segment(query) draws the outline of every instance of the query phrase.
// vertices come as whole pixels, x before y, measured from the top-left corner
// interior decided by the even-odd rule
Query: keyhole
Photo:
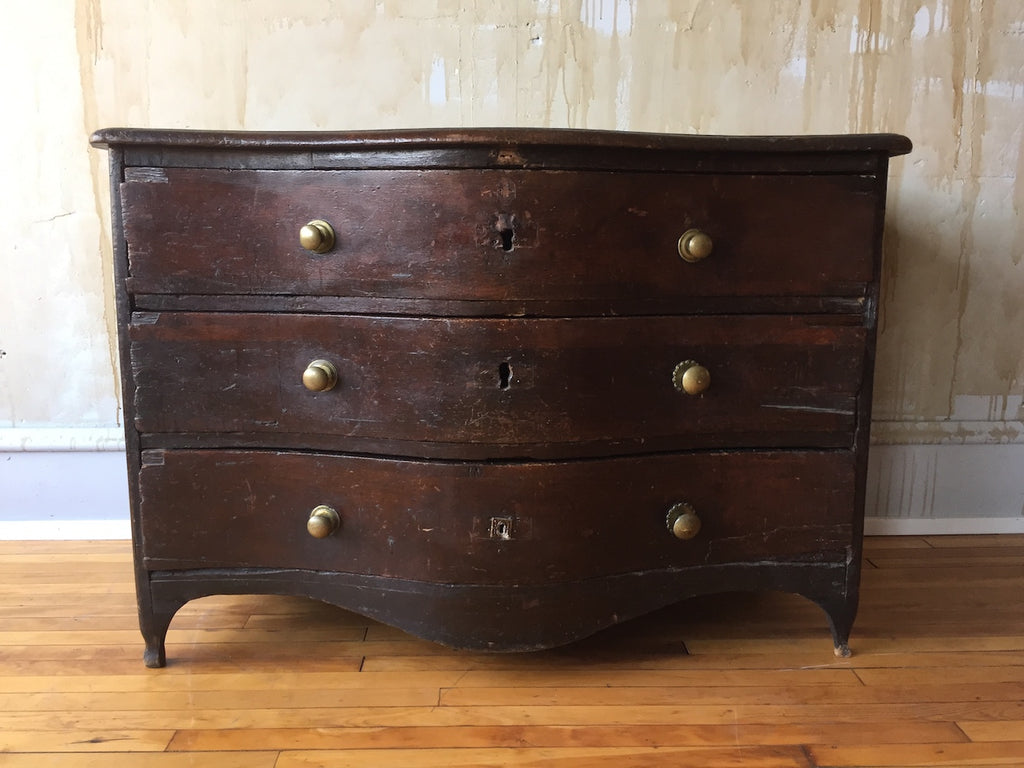
[[[504,541],[508,541],[513,538],[514,530],[513,521],[511,517],[492,517],[490,521],[490,528],[489,533],[491,538]]]
[[[510,228],[504,228],[500,230],[500,234],[502,242],[502,249],[506,252],[511,252],[513,249],[513,243],[514,231]]]
[[[500,389],[508,389],[510,386],[512,378],[512,370],[510,364],[507,362],[502,362],[499,366],[498,370],[499,380],[499,385]]]

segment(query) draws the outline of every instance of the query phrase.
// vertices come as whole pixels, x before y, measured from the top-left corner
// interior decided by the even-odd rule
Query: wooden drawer
[[[146,567],[157,570],[246,566],[354,573],[451,584],[514,584],[570,581],[621,573],[741,561],[795,560],[844,562],[850,542],[855,458],[851,452],[703,453],[569,462],[472,464],[253,451],[145,451],[140,476],[142,534]],[[693,504],[703,524],[695,539],[677,540],[666,526],[666,512],[680,500]],[[306,531],[307,516],[318,505],[330,505],[341,517],[340,529],[325,539],[314,539]]]
[[[423,456],[449,455],[466,458],[578,455],[709,447],[849,447],[852,443],[865,347],[865,331],[853,316],[747,316],[549,319],[463,319],[225,313],[139,313],[130,329],[135,418],[139,432],[248,436],[252,445],[318,447],[317,436],[331,438],[319,447]],[[673,369],[686,359],[696,361],[710,371],[710,388],[694,397],[673,386]],[[311,393],[302,384],[303,371],[315,359],[326,359],[336,367],[340,379],[331,391]]]
[[[128,168],[121,192],[131,291],[143,294],[298,295],[485,301],[550,301],[584,299],[622,306],[677,297],[862,295],[875,270],[872,255],[880,220],[874,175],[708,175],[624,172],[459,170],[270,171]],[[299,246],[298,230],[313,218],[327,220],[338,234],[334,250],[316,255]],[[714,241],[713,254],[701,263],[687,263],[677,255],[677,239],[691,227],[706,231]]]

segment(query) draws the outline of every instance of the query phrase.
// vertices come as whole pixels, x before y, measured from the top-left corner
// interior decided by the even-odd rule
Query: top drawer
[[[563,171],[435,170],[276,171],[128,168],[121,190],[131,291],[143,294],[230,294],[365,297],[483,301],[607,300],[610,307],[682,297],[862,295],[874,272],[872,256],[879,215],[876,177],[856,175],[713,175]],[[316,219],[328,222],[336,234],[335,246],[323,255],[306,250],[299,243],[299,229]],[[714,243],[711,255],[695,264],[680,258],[677,243],[691,228],[707,233]]]

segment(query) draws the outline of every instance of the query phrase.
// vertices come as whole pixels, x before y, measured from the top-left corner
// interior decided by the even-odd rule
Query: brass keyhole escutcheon
[[[326,253],[334,247],[336,240],[335,231],[329,223],[323,220],[314,219],[299,229],[299,244],[306,250],[320,254]]]
[[[673,371],[672,378],[673,384],[676,389],[689,395],[700,395],[710,387],[710,374],[707,368],[692,360],[687,360],[678,364]]]
[[[677,246],[680,257],[691,263],[695,263],[707,258],[713,251],[713,241],[709,235],[698,229],[689,229],[679,238]]]
[[[336,366],[327,360],[320,359],[310,362],[302,375],[302,383],[309,390],[315,392],[323,392],[328,391],[335,387],[338,382],[338,372]]]
[[[323,539],[328,537],[340,528],[341,522],[340,516],[336,510],[326,505],[319,505],[311,511],[307,524],[307,531],[313,537],[319,539]]]
[[[673,505],[670,509],[666,518],[667,527],[675,537],[681,540],[690,540],[697,536],[701,528],[701,521],[693,506],[686,502],[681,502]]]

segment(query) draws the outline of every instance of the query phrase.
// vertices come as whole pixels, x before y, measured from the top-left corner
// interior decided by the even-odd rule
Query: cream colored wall
[[[1003,444],[1018,450],[1024,443],[1021,398],[1024,388],[1024,226],[1021,222],[1024,102],[1024,4],[1017,0],[479,0],[147,0],[41,0],[7,4],[0,38],[6,183],[0,185],[2,297],[0,324],[0,428],[114,426],[118,420],[105,155],[86,144],[90,130],[111,125],[241,129],[347,129],[434,126],[531,125],[728,134],[893,131],[911,136],[916,151],[892,163],[886,269],[876,389],[876,438],[881,444]]]

